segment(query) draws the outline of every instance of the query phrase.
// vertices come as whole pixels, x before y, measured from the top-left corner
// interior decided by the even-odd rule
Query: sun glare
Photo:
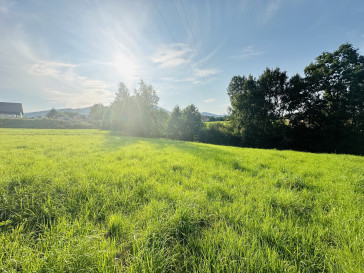
[[[137,77],[137,65],[135,61],[130,57],[123,54],[117,54],[114,61],[114,66],[117,72],[124,82],[129,82],[133,81],[138,78]]]

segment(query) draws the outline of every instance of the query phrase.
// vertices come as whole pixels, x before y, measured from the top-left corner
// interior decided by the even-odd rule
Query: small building
[[[24,114],[23,111],[22,103],[16,103],[4,102],[0,102],[0,115],[13,115],[18,116],[21,118],[22,118]]]

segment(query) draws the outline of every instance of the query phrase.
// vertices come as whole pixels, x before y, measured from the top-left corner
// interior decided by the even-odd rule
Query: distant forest
[[[171,114],[158,107],[158,97],[152,86],[141,81],[138,87],[131,93],[125,85],[121,83],[114,102],[108,107],[98,104],[92,107],[89,118],[98,128],[116,130],[128,135],[148,137],[166,137],[179,140],[198,141],[217,144],[262,148],[290,149],[316,152],[345,153],[364,154],[364,57],[350,44],[343,44],[334,53],[324,52],[304,69],[304,77],[297,74],[288,78],[287,73],[278,68],[272,69],[267,68],[258,78],[251,76],[234,76],[227,89],[231,104],[227,120],[220,122],[204,123],[196,106],[190,105],[183,109],[176,106]]]

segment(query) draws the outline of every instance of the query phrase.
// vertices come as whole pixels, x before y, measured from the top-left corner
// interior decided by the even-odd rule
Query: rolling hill
[[[74,109],[70,108],[60,109],[56,109],[57,111],[62,112],[67,112],[78,113],[82,115],[88,115],[90,111],[91,107],[88,107],[84,108],[80,108]],[[47,114],[51,109],[49,110],[40,111],[34,112],[29,112],[24,114],[24,116],[27,118],[40,117],[45,117]]]

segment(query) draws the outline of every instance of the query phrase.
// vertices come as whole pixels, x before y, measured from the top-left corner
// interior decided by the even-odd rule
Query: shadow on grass
[[[229,166],[233,171],[248,172],[253,176],[257,176],[257,170],[254,170],[244,165],[242,156],[230,151],[223,146],[212,146],[202,143],[156,138],[147,138],[128,136],[123,135],[118,132],[110,132],[105,135],[105,139],[103,143],[103,148],[107,150],[115,150],[135,146],[136,150],[138,144],[143,144],[147,143],[150,148],[161,151],[167,149],[171,152],[176,151],[176,156],[186,154],[200,160],[208,161],[216,165],[220,165]]]
[[[143,138],[128,136],[121,135],[119,132],[111,131],[104,135],[104,140],[102,144],[102,148],[108,150],[115,150],[124,147],[130,146],[140,142],[144,140]]]

